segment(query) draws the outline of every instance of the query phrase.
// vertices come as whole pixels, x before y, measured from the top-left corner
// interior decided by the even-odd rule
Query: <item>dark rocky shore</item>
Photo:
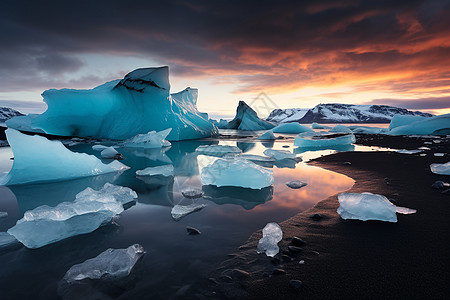
[[[310,210],[303,212],[280,224],[284,234],[283,239],[279,244],[281,251],[274,259],[256,253],[256,246],[262,235],[260,231],[253,234],[248,241],[219,266],[210,279],[210,288],[205,294],[208,298],[257,299],[450,299],[448,281],[450,277],[450,247],[448,241],[450,234],[450,195],[430,186],[437,180],[450,182],[450,177],[432,174],[428,165],[432,163],[445,163],[449,160],[450,138],[393,137],[378,135],[358,135],[357,144],[384,146],[392,148],[411,149],[426,147],[432,149],[423,151],[427,156],[401,154],[390,152],[344,152],[319,158],[309,163],[352,177],[356,182],[349,192],[370,192],[384,195],[397,205],[417,209],[417,213],[410,215],[398,215],[398,223],[374,221],[342,220],[335,210],[339,207],[336,194],[322,201]],[[305,244],[293,241],[294,236],[301,238]],[[446,153],[444,157],[434,157],[435,152]]]

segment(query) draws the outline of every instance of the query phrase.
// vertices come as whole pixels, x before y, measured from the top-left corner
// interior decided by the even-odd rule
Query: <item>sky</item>
[[[169,65],[171,92],[177,92],[188,86],[199,88],[198,108],[211,116],[229,118],[233,116],[239,100],[243,100],[255,107],[265,107],[256,111],[264,118],[274,108],[310,108],[320,103],[385,104],[440,114],[450,112],[450,1],[418,0],[375,1],[187,1],[179,0],[157,1],[114,0],[78,1],[39,1],[3,0],[0,12],[0,106],[10,106],[26,112],[41,112],[45,110],[40,93],[49,88],[92,88],[110,80],[122,78],[135,68]]]

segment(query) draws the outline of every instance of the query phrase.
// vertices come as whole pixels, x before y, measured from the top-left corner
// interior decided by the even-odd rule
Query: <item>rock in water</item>
[[[189,189],[184,190],[181,192],[184,197],[190,199],[195,199],[200,198],[202,197],[204,193],[202,190],[193,188],[189,188]]]
[[[377,220],[391,222],[397,222],[397,218],[396,213],[407,214],[411,214],[416,212],[416,210],[402,207],[398,207],[391,203],[385,196],[371,193],[342,193],[338,195],[339,204],[340,205],[337,211],[340,215],[342,219],[355,219],[364,221],[369,220]]]
[[[295,181],[290,181],[286,183],[287,186],[293,189],[298,189],[307,185],[307,184],[308,183],[297,180],[293,180]]]
[[[290,287],[295,289],[299,289],[303,286],[303,282],[299,280],[290,280],[289,285]]]
[[[141,176],[150,176],[159,175],[167,177],[175,175],[174,174],[174,169],[173,165],[161,165],[163,166],[152,167],[148,167],[142,170],[140,170],[136,171],[136,175]]]
[[[243,101],[239,101],[239,103],[236,111],[236,115],[234,119],[229,122],[226,127],[227,129],[248,130],[266,130],[275,127],[272,123],[260,119],[255,111]]]
[[[82,263],[73,266],[68,270],[63,278],[63,280],[69,283],[79,281],[87,278],[92,279],[110,280],[125,277],[129,275],[135,265],[145,253],[144,249],[140,244],[135,244],[125,249],[112,249],[110,248],[100,254],[96,258],[89,259]]]
[[[186,205],[176,205],[172,208],[171,212],[172,218],[176,221],[180,220],[181,219],[187,215],[200,210],[207,206],[206,205],[193,203],[194,204]]]
[[[439,180],[437,181],[436,181],[432,184],[432,188],[437,189],[443,189],[447,187],[450,187],[450,184]]]
[[[248,160],[235,158],[227,158],[225,159],[218,159],[211,164],[203,168],[201,174],[201,182],[205,185],[214,185],[219,187],[224,186],[235,186],[253,189],[260,189],[273,185],[273,171],[264,168]]]
[[[130,168],[117,161],[114,161],[108,164],[104,164],[95,156],[82,153],[76,153],[69,150],[60,141],[51,141],[41,136],[31,136],[23,134],[13,129],[7,129],[6,133],[14,155],[14,163],[12,168],[6,176],[0,178],[0,185],[10,185],[56,181],[65,180],[102,174],[112,172],[122,171]]]
[[[266,255],[270,257],[274,257],[279,251],[278,242],[282,240],[283,233],[280,227],[277,223],[272,222],[266,225],[263,230],[263,237],[259,240],[257,248],[257,253],[266,253]]]
[[[187,226],[186,229],[188,234],[191,235],[199,235],[201,234],[200,230],[197,229],[193,227]]]

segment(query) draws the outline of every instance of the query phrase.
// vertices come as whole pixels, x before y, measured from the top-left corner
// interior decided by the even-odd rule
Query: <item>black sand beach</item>
[[[281,252],[273,259],[256,253],[257,242],[262,236],[260,231],[255,233],[212,274],[208,296],[212,298],[267,299],[450,299],[450,290],[448,286],[449,272],[450,195],[430,187],[437,180],[450,182],[450,177],[432,174],[428,165],[432,163],[445,163],[449,160],[450,138],[434,139],[430,138],[396,137],[373,135],[358,135],[357,144],[376,145],[393,148],[417,149],[423,145],[432,149],[424,152],[426,156],[402,154],[391,152],[343,152],[313,160],[309,163],[352,177],[356,182],[349,192],[368,192],[382,194],[400,206],[417,209],[417,213],[410,215],[398,215],[398,223],[375,221],[342,220],[335,210],[339,207],[336,194],[318,203],[315,207],[279,224],[283,231],[283,239],[279,244]],[[295,235],[307,243],[294,252],[287,249]],[[299,280],[303,283],[299,289],[290,286],[290,280]],[[434,157],[435,152],[446,153],[444,157]],[[320,220],[310,218],[315,214],[322,216]],[[298,264],[303,259],[305,264]]]

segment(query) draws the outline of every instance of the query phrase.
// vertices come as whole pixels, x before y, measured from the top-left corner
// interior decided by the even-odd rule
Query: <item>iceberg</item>
[[[267,224],[262,230],[263,236],[258,242],[257,251],[258,254],[262,253],[266,253],[266,255],[270,257],[274,257],[279,251],[278,242],[282,241],[283,233],[280,227],[277,223],[272,222]]]
[[[121,155],[114,147],[108,147],[101,151],[101,157],[104,159],[123,159],[122,153]]]
[[[312,129],[305,126],[301,125],[298,123],[284,123],[275,127],[272,131],[275,133],[290,133],[297,134],[305,132],[314,132]]]
[[[150,167],[144,168],[146,169],[136,171],[136,175],[141,176],[150,176],[159,175],[167,177],[175,175],[174,174],[174,169],[173,165],[161,165],[163,166]]]
[[[411,214],[416,212],[416,210],[397,206],[391,203],[385,196],[371,193],[342,193],[338,195],[338,200],[340,205],[337,211],[342,219],[355,219],[364,221],[369,220],[376,220],[390,222],[397,222],[397,218],[396,213],[407,214]]]
[[[100,254],[96,257],[85,261],[83,263],[72,266],[66,273],[62,280],[68,283],[72,283],[86,279],[95,279],[108,280],[122,278],[128,276],[137,262],[138,262],[145,253],[144,249],[140,244],[135,244],[125,249],[112,249],[110,248]]]
[[[324,147],[344,145],[348,145],[356,142],[356,137],[352,134],[332,134],[321,132],[315,133],[305,133],[301,134],[295,138],[294,142],[294,146],[299,147]]]
[[[40,206],[32,210],[25,212],[23,218],[17,221],[16,225],[6,231],[13,236],[28,248],[39,248],[52,243],[74,236],[91,232],[103,225],[111,221],[113,217],[124,211],[123,205],[133,201],[137,198],[137,194],[131,189],[106,183],[103,188],[98,191],[88,188],[77,194],[74,202],[63,202],[54,207],[50,207],[46,205]]]
[[[446,135],[450,134],[450,114],[445,114],[443,115],[438,115],[438,116],[422,118],[418,120],[411,123],[404,121],[407,124],[399,126],[394,127],[385,134],[394,135]],[[400,122],[404,122],[403,121],[403,116],[398,118],[400,118]]]
[[[270,130],[266,132],[257,138],[257,139],[264,140],[274,140],[277,138],[274,135],[272,130]]]
[[[10,128],[22,131],[38,133],[45,133],[42,129],[32,128],[31,122],[40,114],[29,114],[25,116],[17,116],[10,119],[5,122],[6,126]]]
[[[290,152],[286,150],[280,150],[270,149],[266,149],[263,153],[269,157],[270,157],[276,160],[291,159],[295,159],[295,154]]]
[[[331,129],[331,127],[323,125],[321,125],[315,122],[313,122],[311,126],[313,130],[314,129]]]
[[[336,126],[329,130],[329,132],[342,133],[352,133],[352,131],[349,127],[342,125],[336,125]]]
[[[229,122],[226,127],[227,129],[248,130],[252,131],[259,130],[264,130],[271,129],[276,126],[267,121],[260,119],[255,111],[243,101],[239,101],[239,103],[236,112],[235,118]]]
[[[7,129],[6,134],[14,155],[14,162],[12,168],[9,173],[0,179],[0,185],[12,185],[66,180],[126,170],[128,167],[118,161],[114,161],[108,164],[104,164],[95,156],[82,153],[76,153],[69,150],[60,141],[52,141],[40,136],[31,136],[23,134],[16,130],[12,129]]]
[[[194,199],[201,198],[203,195],[204,194],[202,190],[200,189],[193,188],[189,188],[185,190],[184,190],[181,192],[184,197],[190,199]]]
[[[203,204],[199,204],[193,203],[189,205],[176,205],[172,208],[171,212],[172,218],[176,221],[178,221],[187,215],[192,213],[195,212],[199,211],[205,207],[207,206]]]
[[[435,163],[430,165],[431,172],[436,174],[443,175],[450,175],[450,160],[449,162],[442,164]]]
[[[218,134],[218,129],[201,114],[196,108],[198,89],[187,88],[179,93],[170,94],[169,70],[166,66],[157,68],[144,68],[135,70],[127,74],[124,79],[111,81],[90,90],[56,89],[46,90],[42,95],[49,108],[44,113],[31,120],[31,127],[41,129],[51,135],[89,137],[117,140],[124,140],[140,134],[172,128],[167,140],[180,140],[202,138]]]
[[[239,154],[243,151],[242,150],[235,146],[223,145],[199,145],[195,150],[198,154],[221,157],[227,154]]]
[[[415,115],[409,115],[395,114],[392,118],[389,125],[388,130],[391,130],[395,128],[419,121],[422,121],[430,117],[425,116]]]
[[[419,149],[415,150],[400,149],[396,151],[397,153],[404,154],[415,154],[420,153],[423,151]]]
[[[201,182],[205,185],[214,185],[219,187],[224,186],[234,186],[253,189],[261,189],[272,185],[274,179],[272,170],[268,170],[248,160],[236,158],[219,158],[211,164],[203,168],[201,174]]]
[[[222,129],[226,129],[228,124],[228,121],[223,119],[221,119],[218,121],[213,119],[209,119],[210,122],[214,124],[217,128]]]
[[[169,128],[159,132],[151,131],[145,134],[139,134],[132,138],[119,143],[119,146],[123,147],[136,148],[156,148],[167,147],[172,144],[166,140],[167,137],[173,129]]]

